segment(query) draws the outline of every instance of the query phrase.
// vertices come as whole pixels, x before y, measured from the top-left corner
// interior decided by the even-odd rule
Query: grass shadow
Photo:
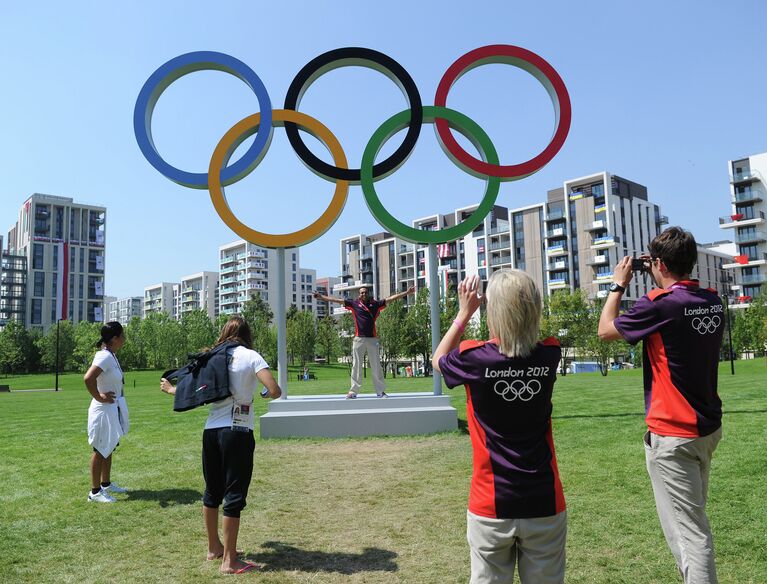
[[[399,555],[392,551],[376,548],[365,548],[363,552],[358,554],[351,553],[304,550],[281,542],[269,541],[261,546],[270,550],[244,556],[249,560],[263,564],[263,570],[268,572],[287,571],[320,572],[337,573],[347,575],[358,573],[375,571],[384,572],[398,572],[398,566],[394,560]]]
[[[458,420],[458,430],[463,434],[469,435],[468,421],[460,418]]]
[[[203,496],[201,492],[191,489],[166,489],[162,490],[130,490],[127,494],[127,500],[132,501],[157,501],[160,507],[164,508],[177,505],[187,505],[200,503]]]

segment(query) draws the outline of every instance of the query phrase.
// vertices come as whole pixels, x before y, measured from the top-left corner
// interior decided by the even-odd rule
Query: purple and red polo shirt
[[[657,435],[694,438],[711,434],[721,426],[722,409],[717,387],[719,357],[724,329],[724,307],[715,290],[700,288],[697,280],[678,281],[667,289],[656,289],[639,299],[631,309],[614,320],[615,328],[632,345],[643,339],[643,363],[646,421],[649,430]]]
[[[344,307],[351,312],[355,323],[355,336],[360,337],[377,337],[375,322],[380,312],[386,305],[386,300],[378,300],[372,299],[365,303],[358,299],[353,300],[349,299],[344,299]]]
[[[463,341],[459,347],[441,358],[439,364],[446,385],[451,388],[463,384],[467,393],[467,416],[474,456],[473,473],[469,501],[469,512],[491,518],[526,518],[551,516],[565,510],[565,501],[557,465],[551,425],[552,404],[551,399],[561,352],[559,342],[552,337],[538,343],[528,358],[510,358],[499,352],[497,341]]]

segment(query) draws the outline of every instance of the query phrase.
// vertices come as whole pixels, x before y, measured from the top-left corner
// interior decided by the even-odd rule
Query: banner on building
[[[69,318],[68,309],[69,300],[68,295],[69,290],[68,286],[69,278],[69,244],[61,242],[57,244],[58,250],[57,274],[56,301],[56,320],[66,320]]]

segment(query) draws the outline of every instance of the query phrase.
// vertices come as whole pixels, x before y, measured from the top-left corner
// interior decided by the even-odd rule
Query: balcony
[[[754,274],[750,275],[745,275],[741,277],[741,283],[745,285],[764,284],[767,280],[767,274]]]
[[[567,270],[568,268],[567,261],[563,259],[564,260],[553,261],[555,262],[549,262],[548,267],[548,271],[552,271]]]
[[[753,255],[747,256],[744,255],[734,256],[735,262],[721,265],[723,269],[728,269],[749,267],[767,264],[767,253],[758,253]]]
[[[664,215],[656,215],[655,220],[658,225],[668,224],[669,222],[668,216]]]
[[[765,213],[761,211],[756,213],[752,217],[748,217],[743,213],[735,213],[729,216],[719,217],[719,227],[725,229],[740,226],[761,224],[765,222]]]
[[[552,229],[546,231],[546,237],[550,239],[562,237],[566,237],[566,233],[564,227],[560,227]]]
[[[750,230],[746,232],[736,233],[735,238],[735,242],[740,244],[755,243],[767,241],[767,236],[764,231],[756,230]]]
[[[562,255],[567,255],[568,251],[567,250],[567,246],[563,243],[551,246],[547,249],[547,255],[550,257]]]
[[[595,276],[594,280],[599,282],[603,281],[612,280],[613,276],[613,272],[611,271],[600,271],[595,274]]]
[[[754,190],[749,189],[749,190],[741,193],[737,193],[731,198],[732,204],[742,203],[762,202],[764,196],[759,192]]]
[[[751,183],[755,182],[760,180],[760,176],[757,172],[749,170],[744,172],[738,173],[733,174],[729,182],[734,185],[738,184]]]
[[[490,243],[488,247],[490,251],[497,250],[506,249],[510,249],[511,245],[510,244],[510,240],[501,240],[500,242],[496,242]]]
[[[545,221],[556,221],[565,219],[565,213],[564,209],[558,209],[550,212],[546,214]]]
[[[488,235],[508,234],[510,231],[510,226],[508,222],[498,223],[496,226],[491,227],[489,231],[488,230]]]
[[[220,274],[225,274],[234,273],[238,271],[240,269],[235,265],[234,265],[221,269]]]
[[[595,255],[591,257],[586,261],[587,265],[604,265],[609,263],[609,256],[605,254],[606,255]]]
[[[585,231],[590,231],[605,230],[607,229],[607,225],[605,220],[596,220],[589,224],[585,227]]]
[[[569,278],[564,277],[560,278],[552,278],[548,280],[548,287],[551,289],[556,289],[565,288],[569,286],[568,279]]]
[[[235,262],[238,260],[238,255],[228,255],[230,256],[225,256],[221,258],[221,264],[223,267],[223,265]]]
[[[591,245],[592,249],[602,248],[615,246],[620,242],[620,238],[616,236],[608,235],[607,236],[595,237]]]
[[[505,264],[511,264],[511,254],[503,254],[491,256],[490,261],[490,265],[493,266]]]

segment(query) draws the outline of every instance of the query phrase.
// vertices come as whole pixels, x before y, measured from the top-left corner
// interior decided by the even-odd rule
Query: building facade
[[[737,248],[733,258],[724,266],[734,274],[734,291],[733,305],[746,307],[753,298],[763,293],[767,282],[767,232],[765,227],[767,206],[767,152],[744,158],[728,161],[730,192],[731,214],[719,218],[720,229],[733,229],[734,235],[733,239]]]
[[[131,320],[135,317],[141,318],[143,313],[144,297],[128,297],[121,299],[117,299],[108,303],[108,316],[107,320],[110,322],[119,322],[124,326],[128,325]]]
[[[174,288],[174,316],[180,320],[188,313],[199,310],[204,311],[213,322],[219,315],[219,273],[210,271],[204,271],[181,278],[180,284]]]
[[[322,295],[334,295],[333,287],[341,283],[341,278],[337,277],[326,277],[317,277],[315,285],[315,291]],[[315,312],[318,318],[322,318],[333,315],[334,306],[325,301],[319,300],[315,300]]]
[[[13,288],[7,288],[6,315],[12,307],[15,314],[28,327],[46,330],[59,320],[104,322],[103,302],[105,283],[106,212],[104,207],[76,203],[71,198],[35,193],[20,208],[17,221],[10,229],[6,246],[6,257],[23,257],[26,261],[26,281],[22,283],[23,278],[17,278]],[[18,267],[23,267],[23,262],[13,260],[12,264],[18,277]],[[23,301],[20,295],[22,286],[26,288]],[[24,308],[23,318],[18,310],[23,302]]]
[[[219,308],[220,314],[232,315],[241,313],[243,304],[254,294],[258,294],[268,303],[273,314],[277,313],[278,272],[277,267],[277,251],[259,246],[243,240],[239,240],[219,247]],[[314,312],[314,300],[312,296],[316,278],[316,270],[300,269],[300,252],[298,248],[285,249],[285,297],[286,309],[293,305],[299,310],[308,310]]]
[[[149,286],[144,289],[142,317],[145,318],[152,313],[156,313],[165,312],[174,318],[178,317],[178,309],[177,305],[179,296],[178,291],[179,287],[179,283],[172,283],[165,282]]]

